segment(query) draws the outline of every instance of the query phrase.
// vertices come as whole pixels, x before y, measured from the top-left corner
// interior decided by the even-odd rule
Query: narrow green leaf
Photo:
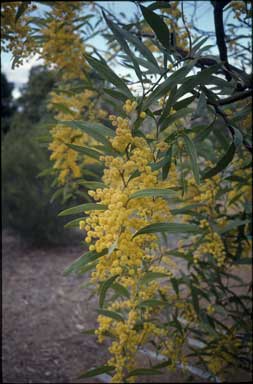
[[[201,229],[197,226],[193,224],[170,223],[154,223],[156,224],[151,224],[141,229],[134,234],[133,238],[137,236],[142,234],[157,233],[165,232],[174,233],[201,233]]]
[[[103,306],[106,295],[107,290],[109,289],[117,277],[118,275],[114,276],[113,276],[107,280],[103,282],[100,289],[99,302],[100,307],[102,308]]]
[[[198,184],[200,183],[199,168],[197,160],[197,152],[194,144],[190,138],[189,137],[189,136],[183,133],[182,135],[185,143],[185,148],[190,158],[192,171],[196,182]]]
[[[143,57],[147,59],[147,61],[151,63],[159,70],[159,67],[155,58],[150,50],[133,34],[124,29],[122,29],[121,32],[122,34],[125,38],[126,39],[135,46],[135,48],[139,50]]]
[[[192,301],[194,309],[197,314],[198,316],[199,314],[199,307],[198,292],[194,286],[192,284],[191,287]]]
[[[24,14],[28,7],[29,6],[29,2],[21,2],[21,5],[18,7],[17,12],[15,18],[15,23],[17,23],[18,19]]]
[[[143,104],[143,109],[146,110],[151,104],[159,99],[166,94],[172,87],[181,82],[182,83],[185,77],[188,73],[193,67],[196,61],[192,61],[191,63],[184,66],[175,72],[170,76],[153,91],[145,100]]]
[[[97,312],[101,315],[111,318],[118,321],[124,321],[124,319],[118,312],[106,310],[104,309],[98,309]]]
[[[167,117],[170,112],[174,102],[175,97],[177,90],[177,85],[174,85],[170,92],[168,99],[164,108],[161,116],[160,116],[158,124],[159,124]]]
[[[208,84],[209,78],[210,77],[212,73],[216,73],[219,68],[220,70],[221,64],[216,64],[206,69],[202,70],[195,75],[190,76],[185,78],[182,85],[178,90],[176,95],[176,99],[178,99],[183,96],[188,92],[189,92],[194,89],[197,85]]]
[[[177,295],[179,295],[179,286],[178,282],[176,278],[171,278],[170,280],[173,288]]]
[[[82,266],[76,271],[74,272],[78,275],[82,275],[91,270],[95,268],[97,263],[97,260],[94,261],[89,263],[84,266]]]
[[[171,125],[172,123],[181,118],[183,118],[191,113],[192,113],[193,109],[189,108],[184,108],[180,110],[179,110],[174,113],[169,115],[168,117],[163,120],[160,127],[160,131],[163,131]]]
[[[143,301],[138,304],[138,307],[152,307],[164,305],[167,303],[161,300],[153,299],[149,299],[144,301]]]
[[[86,218],[84,217],[80,217],[82,218],[77,218],[70,221],[64,225],[64,228],[66,228],[79,227],[79,224],[81,220],[85,220]]]
[[[101,188],[101,189],[105,188],[105,184],[101,182],[96,181],[80,180],[76,182],[80,185],[86,186],[85,187],[88,189],[96,189]]]
[[[130,371],[125,377],[125,379],[126,379],[133,376],[142,376],[157,375],[161,375],[162,373],[162,372],[156,369],[146,368],[141,368]]]
[[[106,137],[106,136],[113,137],[115,133],[114,132],[113,130],[109,128],[96,123],[86,122],[79,120],[73,120],[71,121],[59,121],[59,124],[69,127],[77,129],[79,129],[83,131],[96,140],[107,146],[110,146],[110,143]]]
[[[97,71],[99,75],[113,84],[123,92],[127,97],[131,98],[133,97],[130,91],[123,80],[116,75],[105,63],[98,60],[91,56],[87,55],[86,57],[89,64]]]
[[[215,175],[217,174],[226,168],[232,160],[234,156],[236,148],[234,143],[232,143],[229,148],[227,152],[218,162],[215,167],[206,172],[202,175],[202,179],[210,178]]]
[[[196,54],[199,48],[207,41],[209,37],[208,36],[206,37],[205,35],[205,37],[198,42],[199,43],[193,44],[193,45],[191,53],[192,55]]]
[[[201,117],[207,116],[207,102],[205,94],[202,92],[199,97],[197,107],[195,112],[194,113],[192,118],[195,119]]]
[[[234,134],[233,140],[236,147],[240,146],[243,142],[243,136],[241,132],[238,128],[234,127],[233,126]]]
[[[123,296],[129,298],[130,298],[130,294],[127,288],[122,285],[118,283],[116,283],[114,282],[112,286],[112,290],[113,288],[115,292],[121,296]]]
[[[172,360],[170,359],[168,360],[167,360],[161,363],[157,364],[153,366],[153,369],[157,369],[164,368],[171,364],[172,362]]]
[[[197,133],[195,137],[194,136],[194,141],[195,143],[199,143],[206,139],[208,136],[212,131],[216,122],[216,117],[215,117],[212,122],[208,125],[203,125],[199,126],[199,125],[196,126],[191,128],[194,132],[194,128],[197,129]]]
[[[140,66],[142,66],[148,69],[150,71],[144,72],[147,74],[161,74],[161,72],[160,68],[156,66],[151,62],[143,59],[139,57],[136,57],[136,60]],[[145,80],[145,82],[149,82],[150,84],[150,80]],[[144,83],[144,80],[143,81]]]
[[[52,105],[53,105],[55,109],[59,110],[67,114],[71,114],[73,116],[77,115],[75,114],[77,113],[73,111],[65,105],[61,103],[52,103]]]
[[[171,211],[172,214],[185,214],[190,212],[191,213],[193,209],[198,208],[205,206],[205,204],[199,203],[195,203],[197,204],[192,204],[181,208],[173,209]]]
[[[134,193],[131,196],[130,194],[129,200],[131,199],[149,197],[165,197],[163,198],[175,197],[177,196],[177,192],[173,190],[167,189],[145,189]]]
[[[63,194],[63,188],[61,188],[55,191],[50,199],[50,203],[52,203],[56,199]]]
[[[36,139],[39,143],[50,143],[52,139],[50,135],[40,135],[42,136],[37,136]]]
[[[121,28],[120,28],[108,18],[107,17],[105,13],[103,12],[104,19],[105,19],[107,24],[111,30],[113,32],[114,36],[120,45],[122,49],[127,55],[131,60],[134,66],[135,71],[137,76],[142,83],[142,73],[139,67],[139,65],[135,57],[131,51],[127,43]]]
[[[156,2],[151,4],[151,5],[148,6],[149,9],[153,10],[167,8],[171,8],[171,4],[170,6],[169,2],[165,1],[156,1]]]
[[[102,374],[110,372],[114,370],[115,368],[116,367],[105,365],[104,365],[97,368],[89,370],[86,372],[85,373],[81,373],[79,377],[77,378],[87,378],[96,376]]]
[[[65,144],[72,149],[80,153],[82,153],[88,156],[97,159],[95,160],[99,160],[99,159],[102,154],[95,150],[90,148],[73,144],[67,144],[69,143]]]
[[[171,164],[172,158],[172,150],[173,146],[171,144],[171,147],[166,153],[165,157],[166,161],[164,165],[163,163],[162,172],[162,179],[165,180],[167,178]]]
[[[91,203],[87,203],[79,205],[78,205],[60,212],[58,215],[59,216],[64,216],[79,213],[81,213],[92,210],[106,210],[107,208],[107,206],[101,204]]]
[[[235,219],[235,220],[223,227],[217,227],[215,228],[216,230],[219,234],[223,234],[230,231],[231,230],[240,226],[247,224],[251,222],[251,220],[239,220]]]
[[[103,252],[98,253],[94,251],[90,251],[85,254],[81,256],[76,260],[69,266],[64,270],[64,275],[67,275],[73,272],[78,272],[81,267],[84,267],[91,262],[107,254],[107,250],[101,251]]]
[[[205,84],[215,85],[220,89],[226,93],[230,94],[234,90],[235,86],[229,82],[223,79],[216,76],[210,76],[206,83]]]
[[[126,95],[122,93],[115,89],[107,88],[103,88],[104,92],[106,93],[117,100],[120,100],[124,102],[126,101],[127,97]]]
[[[140,279],[140,283],[142,284],[146,284],[153,280],[160,278],[164,278],[167,277],[168,279],[168,275],[164,273],[160,272],[148,272]]]
[[[86,334],[95,335],[95,333],[96,329],[87,329],[89,330],[85,330],[81,331],[82,334]]]
[[[174,104],[173,108],[177,111],[186,107],[190,104],[195,100],[196,96],[192,96],[185,98],[179,101]],[[175,97],[176,99],[176,96]]]
[[[143,15],[148,24],[149,24],[155,33],[159,41],[162,43],[165,48],[170,49],[170,33],[167,26],[161,17],[155,13],[149,8],[144,7],[140,4],[139,4]]]

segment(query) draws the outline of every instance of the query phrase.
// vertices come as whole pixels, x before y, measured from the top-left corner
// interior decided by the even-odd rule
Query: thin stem
[[[184,14],[183,5],[183,1],[181,1],[181,5],[182,19],[187,33],[189,41],[189,54],[191,57],[192,45],[191,35],[187,25],[186,22]]]

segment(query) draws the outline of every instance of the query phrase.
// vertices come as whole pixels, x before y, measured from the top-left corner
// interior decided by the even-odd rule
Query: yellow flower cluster
[[[137,102],[136,101],[132,101],[129,99],[127,99],[123,107],[123,109],[126,113],[130,113],[135,110],[137,106]]]
[[[136,101],[132,101],[129,99],[128,98],[123,106],[123,110],[128,114],[130,114],[135,111],[137,106],[137,102]],[[145,119],[146,117],[146,112],[142,111],[139,116],[140,118]]]
[[[62,185],[72,176],[75,178],[81,176],[81,167],[95,162],[96,160],[80,154],[67,146],[70,143],[82,146],[83,145],[94,145],[95,141],[84,132],[78,129],[57,124],[51,131],[52,141],[49,145],[49,148],[52,152],[50,159],[56,161],[53,168],[60,170],[59,181]],[[107,117],[107,112],[96,106],[94,99],[97,97],[97,93],[92,90],[86,90],[82,92],[73,94],[70,89],[66,89],[65,92],[51,92],[51,97],[49,105],[49,108],[56,111],[55,119],[59,121],[65,121],[78,120],[84,117],[89,121],[94,121],[96,114],[96,119]]]
[[[11,51],[13,55],[16,59],[12,66],[17,67],[23,64],[23,59],[28,57],[38,51],[36,44],[36,40],[32,37],[31,32],[31,28],[29,24],[30,17],[29,14],[33,11],[37,9],[37,5],[27,3],[27,7],[22,16],[16,20],[17,12],[19,8],[25,2],[19,1],[13,2],[1,2],[1,47],[3,51],[7,52]]]
[[[221,176],[218,175],[206,180],[199,185],[196,185],[195,181],[192,176],[187,179],[188,183],[188,189],[186,194],[186,198],[189,203],[198,203],[201,205],[196,210],[199,214],[203,214],[211,220],[213,220],[220,226],[225,225],[227,221],[223,218],[217,218],[217,214],[214,209],[217,203],[217,198],[216,196],[219,190],[219,186],[221,181]],[[224,265],[226,252],[225,251],[223,242],[220,235],[214,231],[210,225],[209,220],[205,219],[201,219],[199,224],[200,228],[206,231],[204,240],[196,248],[193,244],[198,244],[199,236],[192,237],[193,255],[193,260],[196,265],[204,255],[211,255],[220,267]],[[179,247],[180,252],[184,253],[183,242]],[[187,221],[189,216],[185,215],[183,218]]]
[[[193,259],[195,264],[197,264],[203,255],[207,254],[213,256],[214,260],[216,260],[218,266],[221,267],[224,265],[226,253],[224,247],[224,245],[221,238],[219,234],[213,231],[207,221],[207,223],[202,224],[202,228],[208,228],[208,232],[205,236],[205,241],[201,243],[195,251],[193,255]]]
[[[241,346],[241,341],[234,335],[234,331],[225,335],[220,335],[218,341],[217,339],[216,343],[212,342],[211,356],[205,356],[204,359],[207,363],[209,371],[215,375],[219,375],[222,379],[222,372],[227,363],[233,364],[235,361],[235,355],[236,357]]]
[[[177,48],[180,48],[185,49],[188,45],[188,34],[186,30],[185,32],[185,27],[181,27],[178,22],[181,17],[182,17],[182,13],[180,9],[180,3],[177,1],[172,1],[169,8],[165,8],[161,11],[170,17],[171,18],[166,18],[165,21],[169,28],[175,32],[176,40],[176,44]],[[185,20],[186,20],[186,16],[184,15]]]
[[[175,302],[175,306],[180,310],[181,310],[181,314],[184,319],[190,323],[192,322],[196,322],[197,320],[197,316],[191,303],[189,303],[185,301],[177,301],[179,302]]]
[[[185,32],[185,27],[180,25],[179,20],[182,16],[180,8],[180,2],[176,1],[170,1],[170,7],[161,9],[162,13],[166,15],[166,20],[164,17],[164,21],[168,26],[170,30],[175,32],[175,36],[176,40],[174,43],[177,48],[186,48],[188,44],[188,35],[186,31]],[[160,52],[159,48],[149,39],[144,42],[152,52]],[[143,24],[142,31],[146,33],[151,33],[153,32],[150,26]]]
[[[52,129],[51,134],[52,132],[53,141],[49,145],[49,149],[52,153],[49,160],[55,161],[53,168],[60,171],[58,178],[59,184],[64,184],[67,178],[71,176],[77,178],[81,176],[81,170],[78,164],[78,152],[68,147],[66,144],[70,142],[77,145],[85,145],[85,137],[81,131],[68,127],[57,125]]]
[[[196,185],[194,178],[190,177],[187,181],[188,181],[188,185],[187,198],[192,199],[192,203],[199,203],[203,204],[201,211],[206,212],[211,215],[213,214],[213,208],[216,202],[216,194],[218,193],[221,180],[221,175],[216,175],[211,178],[207,179],[199,185]]]
[[[183,346],[185,342],[185,338],[184,336],[174,335],[170,335],[170,337],[165,339],[163,346],[161,350],[161,354],[167,357],[171,360],[170,365],[169,363],[168,368],[171,370],[175,370],[177,366],[178,363],[186,364],[187,363],[187,359],[184,355]]]
[[[242,1],[232,1],[230,5],[234,12],[234,14],[233,18],[240,20],[242,14],[246,13],[246,7],[244,2]]]
[[[121,310],[124,321],[109,320],[103,316],[98,317],[99,327],[97,333],[101,342],[106,331],[112,332],[115,338],[110,348],[113,357],[108,363],[116,368],[112,382],[122,382],[124,374],[123,367],[128,370],[134,366],[134,357],[138,346],[146,342],[147,338],[151,336],[160,336],[167,333],[151,322],[143,323],[143,329],[139,330],[135,328],[141,318],[140,302],[153,298],[159,287],[158,283],[152,282],[142,287],[139,280],[145,275],[146,271],[161,272],[170,272],[167,267],[152,265],[157,253],[157,237],[153,234],[146,234],[133,238],[133,234],[141,228],[150,223],[169,221],[172,217],[167,203],[164,199],[145,197],[131,200],[131,195],[140,190],[150,188],[168,188],[176,185],[177,179],[176,171],[172,167],[170,180],[162,181],[158,179],[158,171],[153,171],[150,165],[154,160],[154,154],[158,149],[155,144],[153,149],[144,138],[132,136],[130,120],[119,117],[111,116],[112,123],[116,127],[116,135],[111,141],[112,146],[120,155],[115,157],[109,156],[101,157],[105,164],[103,180],[106,188],[88,192],[99,203],[108,206],[104,211],[99,210],[90,212],[86,220],[80,226],[86,230],[86,241],[90,249],[99,252],[108,248],[108,254],[98,259],[95,272],[91,273],[94,282],[100,282],[118,274],[116,281],[128,289],[130,297],[126,300],[120,300],[110,304],[108,310]],[[155,309],[149,307],[142,309],[144,320],[150,320]],[[164,288],[164,294],[169,290]]]
[[[82,92],[78,93],[74,93],[66,89],[66,93],[60,91],[56,92],[51,92],[51,97],[49,105],[49,108],[54,110],[58,113],[54,116],[58,120],[77,120],[83,117],[89,120],[94,120],[94,107],[93,100],[97,94],[94,90],[86,90]],[[98,117],[102,117],[105,116],[105,112],[101,111],[102,112],[98,111]],[[62,110],[61,109],[57,110],[57,105],[64,106],[67,108]]]
[[[78,145],[86,145],[90,140],[87,134],[77,129],[58,124],[51,129],[52,141],[49,145],[49,149],[52,153],[49,160],[55,161],[53,168],[60,170],[58,178],[60,184],[64,184],[66,180],[71,179],[71,175],[75,178],[81,177],[80,160],[84,158],[76,151],[66,145],[70,143]],[[64,110],[57,110],[56,120],[63,121],[71,121],[80,118],[85,108],[87,108],[87,115],[89,116],[90,110],[90,102],[95,93],[91,91],[87,90],[83,92],[72,96],[61,93],[52,92],[49,108],[56,109],[58,105],[66,107]]]
[[[74,19],[77,18],[83,5],[82,2],[75,1],[69,2],[59,1],[55,1],[53,5],[51,14],[52,18],[47,21],[47,25],[40,30],[45,40],[42,49],[42,56],[47,64],[54,64],[58,70],[62,71],[62,79],[66,80],[78,78],[83,80],[86,76],[87,68],[84,57],[85,49],[79,34],[75,30]]]

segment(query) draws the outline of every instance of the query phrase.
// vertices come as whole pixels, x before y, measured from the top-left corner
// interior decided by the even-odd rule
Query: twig
[[[188,36],[189,42],[189,55],[191,56],[192,47],[192,43],[191,36],[190,32],[186,23],[185,16],[184,17],[183,1],[181,1],[181,5],[182,19],[184,25]]]

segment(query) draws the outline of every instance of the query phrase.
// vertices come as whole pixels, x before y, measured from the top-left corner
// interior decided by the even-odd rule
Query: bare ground
[[[84,280],[75,276],[63,277],[63,270],[84,251],[79,247],[62,247],[43,249],[29,248],[12,236],[3,234],[3,259],[2,263],[3,273],[3,341],[2,345],[3,373],[3,382],[8,383],[65,383],[81,382],[76,379],[80,372],[105,361],[106,349],[95,343],[93,336],[84,336],[79,332],[83,329],[94,328],[95,311],[91,307],[95,307],[94,300],[88,301],[87,299],[90,294],[89,290],[79,289]]]
[[[94,328],[95,324],[97,303],[95,298],[88,300],[91,293],[89,288],[79,288],[85,281],[83,277],[69,276],[63,276],[63,270],[83,252],[81,246],[40,249],[23,244],[17,237],[5,232],[2,237],[2,285],[3,291],[2,366],[4,383],[98,383],[102,381],[96,378],[88,379],[76,379],[81,372],[104,363],[109,357],[106,346],[98,344],[94,336],[81,334],[81,330]],[[186,382],[189,374],[184,374],[181,370],[161,377],[144,377],[140,382]],[[202,382],[197,377],[193,382]]]

